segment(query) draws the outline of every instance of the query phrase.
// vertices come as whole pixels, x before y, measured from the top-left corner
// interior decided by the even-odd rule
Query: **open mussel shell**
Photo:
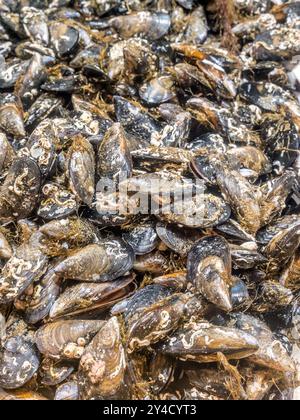
[[[3,345],[0,357],[0,386],[6,389],[16,389],[21,387],[27,383],[32,378],[39,368],[40,364],[38,353],[34,345],[27,341],[22,337],[14,337],[7,340]]]
[[[135,286],[133,282],[134,278],[130,275],[128,278],[120,279],[113,282],[101,283],[91,283],[87,284],[83,283],[69,287],[61,294],[55,302],[50,311],[50,318],[54,319],[62,317],[75,317],[82,316],[85,314],[95,314],[103,312],[119,301],[131,295],[135,290]]]
[[[35,342],[39,350],[44,356],[59,360],[62,359],[80,359],[84,351],[85,347],[93,337],[100,329],[104,325],[104,321],[90,320],[83,321],[77,320],[72,321],[59,321],[45,325],[38,330],[35,337]]]

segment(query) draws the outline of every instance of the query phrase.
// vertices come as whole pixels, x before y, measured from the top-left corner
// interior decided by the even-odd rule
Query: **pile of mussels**
[[[222,0],[209,1],[179,0],[0,0],[0,259],[0,400],[48,399],[67,400],[111,399],[282,400],[291,399],[300,379],[292,351],[299,341],[300,239],[300,88],[300,1]],[[167,211],[139,212],[136,191],[155,200],[161,209],[165,202],[161,191],[153,191],[152,179],[175,188],[192,184],[192,192],[179,214],[171,204]],[[120,183],[126,184],[130,206],[123,211],[114,211],[107,203],[122,200]],[[110,180],[116,188],[109,193],[95,188],[103,180]]]

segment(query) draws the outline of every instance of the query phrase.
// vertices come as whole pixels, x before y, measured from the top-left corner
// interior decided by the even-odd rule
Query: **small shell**
[[[155,229],[155,225],[151,222],[147,223],[147,222],[136,227],[129,232],[123,233],[123,239],[131,246],[134,251],[136,255],[144,255],[149,253],[153,251],[158,246],[159,240]]]
[[[55,396],[54,400],[70,400],[74,401],[75,400],[79,400],[79,392],[78,383],[74,381],[69,381],[64,384],[60,385],[56,390]]]

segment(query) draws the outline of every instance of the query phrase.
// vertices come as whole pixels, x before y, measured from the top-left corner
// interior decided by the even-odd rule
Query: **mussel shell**
[[[268,243],[263,252],[266,257],[272,260],[279,269],[280,264],[284,262],[289,260],[294,254],[299,246],[300,242],[300,228],[297,224],[286,229],[281,231]]]
[[[47,268],[48,262],[48,258],[38,249],[30,244],[25,243],[21,245],[16,250],[14,254],[4,267],[0,280],[0,303],[6,304],[13,301],[16,298],[22,294],[33,281],[37,281],[44,273]]]
[[[58,321],[53,323],[47,324],[39,329],[36,333],[35,342],[40,352],[47,357],[60,360],[63,359],[80,359],[85,347],[93,337],[101,328],[104,324],[104,321],[90,320],[83,321],[77,320],[72,321]]]
[[[112,317],[101,329],[86,349],[81,359],[78,376],[79,390],[81,399],[102,399],[114,397],[122,390],[123,383],[126,366],[125,351],[122,344],[121,328],[116,317]]]
[[[273,281],[267,281],[261,283],[258,287],[256,294],[256,298],[253,303],[252,307],[254,311],[261,312],[267,312],[271,310],[275,311],[277,309],[279,310],[280,308],[287,307],[291,304],[294,298],[293,293],[289,289],[285,287],[280,284]]]
[[[150,222],[141,225],[134,228],[129,232],[124,233],[122,236],[124,240],[131,246],[136,255],[144,255],[149,253],[153,251],[158,245],[159,241],[157,233],[155,229],[155,224]]]
[[[221,309],[227,311],[232,311],[232,304],[230,300],[230,295],[229,288],[231,281],[231,258],[229,245],[223,237],[212,236],[210,237],[205,237],[199,241],[193,246],[188,255],[187,268],[187,279],[195,286],[198,291],[202,293],[207,300],[213,303]]]
[[[137,256],[133,266],[134,270],[140,273],[149,273],[158,275],[163,273],[166,269],[168,265],[168,260],[166,256],[159,251],[154,251],[144,255]]]
[[[40,43],[47,46],[49,42],[49,32],[47,22],[47,18],[44,12],[33,7],[23,7],[21,10],[21,18],[24,29],[27,35],[30,37],[31,41]]]
[[[169,334],[177,328],[185,316],[187,308],[186,305],[188,298],[185,294],[174,294],[165,299],[155,303],[154,305],[143,309],[138,312],[135,317],[129,318],[128,322],[127,337],[127,352],[130,353],[164,340]]]
[[[41,89],[47,92],[62,93],[70,94],[77,91],[80,91],[80,85],[81,87],[83,81],[82,76],[78,75],[72,75],[70,76],[65,77],[61,78],[58,78],[46,81],[41,87]]]
[[[40,380],[41,384],[47,387],[52,386],[56,386],[64,382],[74,371],[74,366],[69,365],[64,362],[56,362],[50,359],[45,358],[42,362],[39,372]]]
[[[2,171],[10,166],[15,156],[15,153],[13,148],[4,133],[0,133],[0,170],[2,174]]]
[[[217,231],[236,240],[243,242],[255,242],[255,238],[244,230],[234,219],[230,219],[222,225],[218,225],[216,228]]]
[[[47,176],[51,170],[54,164],[56,157],[56,148],[58,140],[52,125],[51,121],[48,119],[41,122],[32,133],[29,138],[26,144],[26,152],[32,159],[36,161],[43,176]]]
[[[149,285],[137,291],[128,301],[126,305],[125,315],[125,319],[129,320],[133,317],[135,317],[137,313],[146,308],[166,298],[172,294],[172,291],[168,288],[164,286],[158,285]]]
[[[34,346],[22,337],[15,337],[8,339],[4,344],[0,356],[0,386],[6,389],[14,389],[19,388],[28,382],[32,378],[39,368],[40,362],[38,354]]]
[[[57,400],[62,401],[69,400],[73,401],[74,400],[79,400],[79,392],[78,383],[75,381],[69,381],[59,386],[56,390],[54,399]]]
[[[95,191],[95,156],[93,148],[87,140],[80,136],[75,138],[69,153],[69,175],[71,183],[71,188],[81,201],[91,206]]]
[[[33,130],[42,120],[47,118],[59,108],[59,106],[63,104],[62,98],[58,98],[52,95],[47,93],[43,93],[37,99],[31,106],[27,112],[27,116],[25,120],[25,126],[27,130]]]
[[[231,255],[229,245],[223,237],[219,236],[208,236],[210,237],[205,237],[196,243],[194,245],[190,251],[188,255],[187,270],[188,268],[188,278],[191,282],[196,277],[199,264],[206,258],[215,256],[219,258],[223,261],[226,268],[231,273]]]
[[[134,262],[134,253],[131,247],[121,240],[108,239],[99,244],[89,245],[86,247],[74,252],[70,257],[68,257],[54,268],[54,272],[59,276],[66,278],[77,280],[81,280],[89,282],[102,282],[115,280],[125,274],[132,269]]]
[[[186,290],[188,286],[188,282],[186,276],[186,272],[184,271],[180,271],[182,272],[177,272],[157,277],[153,279],[153,283],[159,285],[164,286],[178,292],[181,292]]]
[[[25,132],[23,116],[23,112],[22,105],[20,99],[16,96],[12,94],[2,94],[0,97],[0,127],[9,134],[13,135],[14,137],[21,138],[25,136]]]
[[[163,344],[160,348],[163,354],[171,355],[185,361],[188,360],[203,363],[210,363],[218,360],[218,353],[222,352],[227,359],[240,359],[245,358],[257,351],[258,347],[258,342],[252,335],[242,332],[237,329],[224,327],[217,327],[212,325],[207,322],[202,323],[187,325],[180,329]]]
[[[46,79],[46,70],[43,58],[40,54],[37,53],[33,55],[28,68],[21,80],[19,80],[16,86],[15,91],[20,98],[23,104],[25,110],[27,110],[34,101],[38,95],[40,86]]]
[[[25,309],[24,318],[29,324],[36,324],[41,321],[48,316],[52,306],[58,297],[61,291],[61,287],[58,281],[57,277],[50,268],[43,278],[41,280],[38,285],[34,288],[32,297],[30,299],[28,304]]]
[[[93,313],[98,314],[105,311],[116,303],[121,299],[122,300],[131,295],[135,289],[133,282],[134,277],[130,276],[130,277],[106,283],[88,283],[90,284],[81,283],[68,288],[60,295],[51,308],[50,313],[50,318],[54,319],[62,317],[77,317],[81,315]]]
[[[284,216],[260,230],[257,235],[257,241],[263,245],[267,245],[277,234],[281,232],[281,231],[293,226],[298,225],[300,224],[300,219],[299,215],[295,214],[296,215],[290,215]]]
[[[150,143],[151,138],[153,133],[160,131],[160,124],[152,117],[148,114],[125,99],[119,96],[114,96],[114,103],[117,121],[121,123],[126,132],[143,141]]]
[[[14,86],[19,78],[20,77],[25,73],[29,65],[29,61],[23,61],[16,60],[5,67],[7,68],[2,69],[0,75],[0,89],[8,89],[14,87]]]
[[[47,221],[58,219],[65,218],[75,213],[77,209],[77,205],[76,198],[69,190],[61,188],[60,186],[53,184],[45,184],[42,190],[43,197],[39,208],[37,212],[38,216],[42,218]]]
[[[188,24],[185,30],[184,36],[184,40],[186,43],[190,43],[198,45],[204,43],[207,38],[209,29],[204,8],[201,4],[191,13],[188,20]],[[182,6],[185,7],[187,6]]]
[[[161,77],[153,79],[148,83],[141,86],[139,90],[139,94],[141,98],[147,105],[152,106],[156,106],[162,103],[167,102],[174,98],[176,94],[173,88],[174,84],[173,79],[169,76],[161,76]]]
[[[132,176],[132,160],[124,130],[121,125],[121,124],[117,123],[108,129],[99,147],[98,154],[98,174],[103,177],[115,180],[125,177],[127,178]]]
[[[156,216],[161,220],[170,223],[189,228],[211,228],[223,223],[229,219],[231,214],[231,207],[221,198],[212,194],[205,194],[198,193],[197,196],[191,199],[187,199],[183,202],[183,206],[182,213],[179,213],[176,208],[174,212],[168,207],[160,209],[162,213]]]
[[[175,225],[170,225],[161,223],[157,223],[156,227],[156,231],[159,237],[167,247],[184,257],[186,256],[194,244],[200,239],[202,235],[200,231],[186,228],[181,228]]]
[[[283,345],[274,337],[272,332],[264,322],[259,319],[249,315],[239,313],[232,316],[235,327],[240,329],[248,334],[252,334],[256,337],[259,347],[258,351],[254,354],[250,356],[248,360],[256,364],[281,372],[295,373],[295,367],[294,363]]]
[[[231,288],[230,291],[230,295],[232,304],[234,308],[238,307],[248,301],[249,301],[249,297],[250,298],[248,289],[244,281],[240,279],[235,279],[234,283]]]
[[[256,37],[253,47],[254,57],[258,60],[262,61],[267,60],[272,60],[276,61],[290,58],[298,54],[299,54],[299,43],[298,43],[300,31],[299,29],[292,28],[286,27],[280,27],[269,31],[266,31]]]
[[[33,159],[24,157],[16,159],[11,167],[5,180],[0,189],[0,217],[7,218],[11,217],[17,219],[26,218],[31,214],[37,202],[41,184],[41,174],[38,166]]]
[[[249,249],[246,247],[241,246],[241,247],[236,246],[231,248],[231,254],[233,263],[235,267],[242,269],[250,269],[258,266],[264,263],[267,263],[267,259],[260,253],[257,250],[253,249]]]
[[[51,43],[57,56],[62,57],[72,54],[76,48],[78,44],[79,40],[79,35],[78,31],[74,28],[67,25],[61,22],[55,22],[50,25],[50,29]]]
[[[140,12],[129,14],[131,15],[118,16],[110,19],[110,25],[116,30],[117,30],[120,36],[125,39],[130,38],[136,35],[142,35],[146,38],[150,40],[156,40],[162,38],[169,31],[171,24],[171,20],[169,15],[165,13],[153,13],[144,11]]]

